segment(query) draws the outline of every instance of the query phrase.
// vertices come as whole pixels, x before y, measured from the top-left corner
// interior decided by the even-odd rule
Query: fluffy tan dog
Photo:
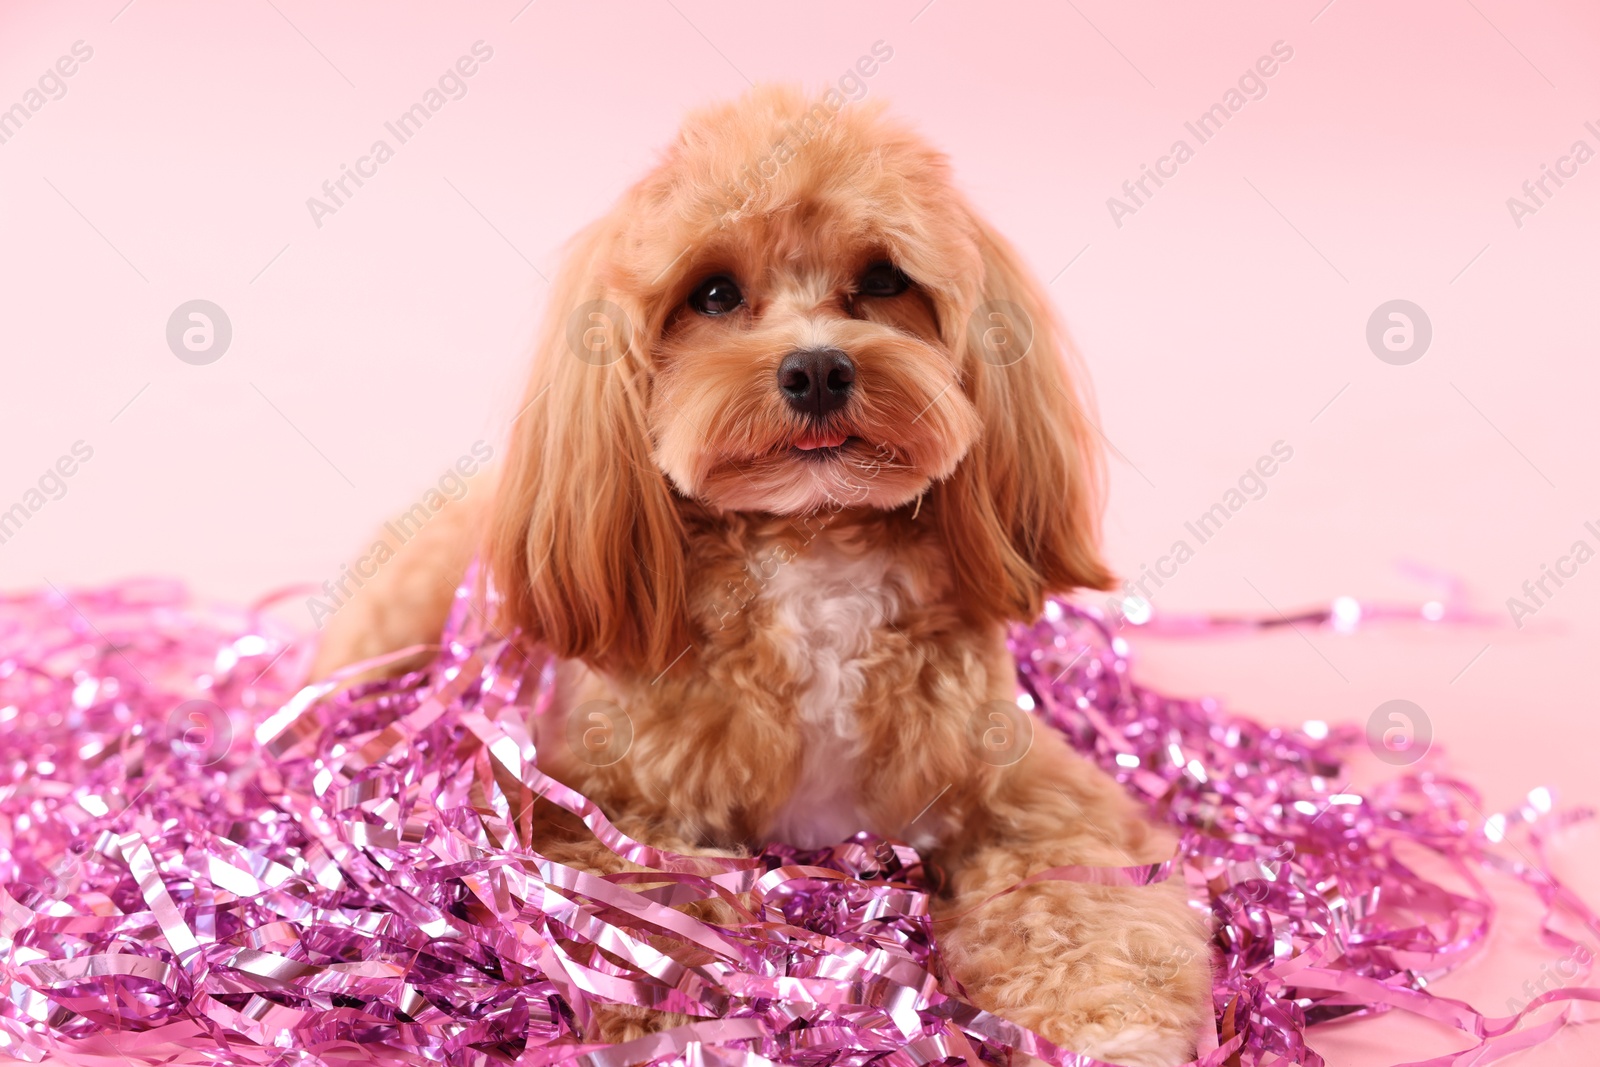
[[[561,656],[555,712],[535,724],[542,769],[593,798],[625,832],[652,845],[689,852],[746,852],[772,840],[821,847],[864,829],[910,842],[946,879],[934,906],[945,967],[971,1000],[1068,1048],[1127,1065],[1185,1062],[1210,1014],[1209,952],[1204,924],[1177,883],[1125,889],[1051,880],[990,900],[1029,875],[1058,865],[1125,865],[1166,859],[1174,842],[1147,824],[1122,790],[1046,729],[1026,741],[993,703],[1014,701],[1016,672],[1003,638],[1006,623],[1036,617],[1045,594],[1111,583],[1097,550],[1096,451],[1049,303],[1012,250],[955,191],[946,158],[872,107],[809,101],[796,91],[765,89],[690,117],[660,164],[580,237],[554,289],[528,392],[495,487],[480,485],[430,524],[332,622],[316,671],[436,637],[454,584],[480,545],[504,604],[502,620]],[[620,1039],[681,1020],[627,1007],[598,1017],[595,1038]],[[571,827],[548,847],[597,872],[623,868],[616,857]],[[631,732],[631,745],[602,757],[589,743],[614,744],[613,727]]]

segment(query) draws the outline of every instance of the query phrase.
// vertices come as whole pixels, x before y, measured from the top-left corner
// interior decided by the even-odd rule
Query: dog
[[[878,106],[761,87],[737,101],[692,113],[659,164],[578,237],[552,290],[528,388],[498,469],[425,525],[328,625],[313,674],[435,638],[469,560],[481,558],[497,594],[498,620],[559,657],[553,709],[534,724],[541,770],[592,798],[630,837],[682,853],[745,855],[771,841],[818,848],[865,830],[909,843],[944,877],[933,910],[945,979],[953,991],[1065,1048],[1121,1064],[1187,1062],[1211,1016],[1209,934],[1178,879],[1136,888],[1047,880],[998,896],[1032,874],[1063,865],[1126,866],[1168,859],[1175,845],[1114,782],[1045,728],[1023,746],[1006,734],[1017,691],[1006,626],[1038,617],[1047,594],[1112,586],[1098,547],[1099,463],[1080,370],[1048,300],[1015,251],[958,193],[946,158]],[[590,1039],[621,1040],[683,1020],[621,1005],[596,1015]],[[624,719],[632,740],[619,759],[598,759],[577,741],[598,706]],[[604,874],[627,866],[577,827],[548,854]]]

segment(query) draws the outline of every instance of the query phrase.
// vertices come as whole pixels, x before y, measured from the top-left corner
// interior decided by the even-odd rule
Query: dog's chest
[[[765,837],[806,849],[837,843],[865,827],[860,808],[859,766],[861,755],[860,702],[867,682],[866,662],[881,631],[894,623],[900,608],[891,578],[892,562],[889,552],[873,550],[857,555],[822,547],[795,558],[778,569],[760,593],[770,629],[768,636],[786,660],[797,696],[792,709],[793,723],[801,731],[803,751],[791,794],[773,815]]]

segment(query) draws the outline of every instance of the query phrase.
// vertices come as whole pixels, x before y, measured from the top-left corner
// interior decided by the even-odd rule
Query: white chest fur
[[[804,753],[793,792],[775,816],[766,836],[806,849],[834,844],[865,828],[858,804],[860,736],[855,710],[866,683],[863,665],[876,631],[892,623],[898,613],[897,597],[889,576],[891,554],[874,550],[848,555],[831,545],[817,544],[781,567],[759,595],[770,603],[773,621],[801,692],[794,711],[803,734]]]

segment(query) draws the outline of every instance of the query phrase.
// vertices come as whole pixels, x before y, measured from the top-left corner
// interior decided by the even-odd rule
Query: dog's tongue
[[[841,446],[847,439],[847,434],[818,431],[812,431],[794,441],[794,447],[806,451]]]

